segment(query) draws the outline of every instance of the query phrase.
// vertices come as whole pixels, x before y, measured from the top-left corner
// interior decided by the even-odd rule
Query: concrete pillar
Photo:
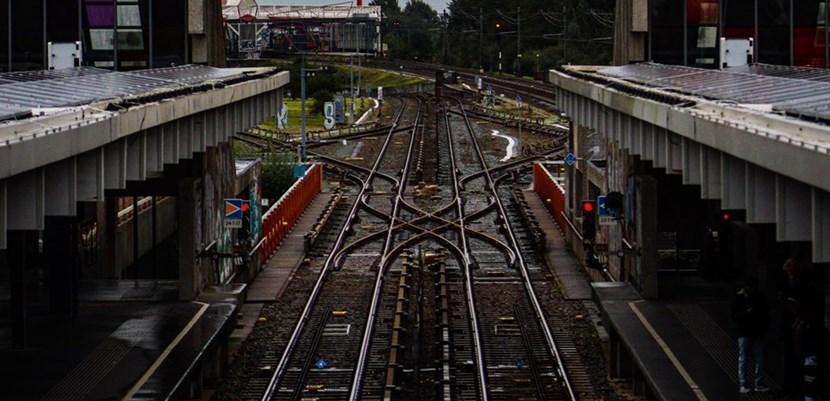
[[[50,216],[45,218],[44,243],[44,252],[48,268],[49,308],[49,313],[55,315],[75,315],[78,310],[78,289],[79,269],[78,262],[79,258],[78,251],[78,217],[56,216]]]
[[[198,178],[186,177],[179,182],[179,195],[177,199],[178,236],[179,250],[179,296],[181,300],[192,300],[197,297],[200,286],[200,262],[196,255],[200,250],[201,227],[197,227],[199,208],[197,204],[198,197],[197,190]]]
[[[99,253],[98,262],[99,266],[97,270],[100,275],[99,278],[116,279],[120,278],[120,274],[116,258],[117,236],[117,220],[118,208],[115,196],[106,197],[104,202],[99,202],[97,215],[98,233],[98,247]]]
[[[37,231],[8,231],[8,248],[6,252],[8,266],[10,274],[10,300],[12,343],[13,349],[23,349],[26,345],[26,321],[27,315],[26,298],[26,289],[27,285],[26,274],[30,260],[33,254],[32,248],[37,246]]]
[[[645,175],[637,175],[634,181],[634,192],[636,209],[633,218],[633,231],[635,243],[635,262],[629,278],[644,298],[658,298],[657,255],[657,180],[653,177]]]

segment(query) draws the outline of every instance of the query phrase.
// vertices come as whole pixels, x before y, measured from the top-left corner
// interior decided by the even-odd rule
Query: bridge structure
[[[223,8],[223,16],[226,23],[227,53],[229,58],[267,58],[290,53],[347,53],[376,54],[381,52],[380,24],[382,15],[380,6],[353,6],[349,3],[341,3],[328,5],[259,5],[255,0],[232,0],[227,2]]]
[[[22,344],[27,302],[25,292],[37,263],[45,263],[50,314],[71,314],[77,310],[79,279],[139,279],[138,272],[125,267],[138,264],[139,249],[152,249],[163,239],[138,233],[148,224],[138,222],[143,206],[134,203],[132,233],[120,226],[119,197],[153,197],[153,231],[173,232],[178,249],[178,270],[160,275],[179,278],[178,299],[191,301],[212,286],[226,284],[236,272],[234,263],[209,256],[231,252],[235,234],[223,226],[221,210],[223,200],[258,188],[238,188],[237,170],[230,140],[233,134],[274,115],[282,99],[282,88],[289,83],[289,74],[273,68],[224,69],[195,65],[184,66],[121,73],[87,67],[62,70],[21,72],[0,74],[0,251],[5,254],[10,278],[1,286],[10,291],[13,337],[16,344]],[[77,264],[80,245],[90,233],[79,229],[94,221],[99,263],[87,270]],[[115,241],[123,235],[132,235],[131,241]],[[241,167],[248,175],[250,163]],[[156,198],[160,213],[156,217]]]
[[[826,70],[756,64],[721,71],[647,63],[608,68],[570,67],[550,73],[550,81],[558,86],[557,101],[573,120],[574,133],[571,152],[578,158],[568,180],[568,206],[572,211],[579,202],[614,190],[628,195],[627,217],[603,228],[601,241],[616,245],[611,248],[633,250],[627,257],[608,256],[609,270],[619,277],[635,276],[644,293],[657,296],[659,265],[659,233],[706,232],[707,238],[691,240],[703,261],[724,260],[711,265],[711,274],[738,277],[752,272],[763,257],[748,251],[733,259],[712,249],[741,245],[739,240],[726,245],[722,236],[728,228],[723,223],[739,223],[757,232],[741,234],[754,250],[783,244],[808,263],[830,263],[830,175],[818,172],[830,171],[830,112],[827,108],[830,75]],[[674,195],[661,193],[658,187],[679,189]],[[676,237],[677,249],[682,249],[682,238]],[[758,234],[757,230],[770,229],[769,235]]]

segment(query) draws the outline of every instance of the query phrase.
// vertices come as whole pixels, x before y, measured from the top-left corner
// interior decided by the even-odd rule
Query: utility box
[[[754,60],[754,38],[726,38],[722,37],[720,41],[720,69],[731,67],[741,66],[753,64]]]
[[[49,55],[48,60],[48,69],[50,70],[72,68],[81,66],[82,60],[81,41],[77,41],[73,43],[69,42],[63,43],[48,42],[47,49]]]

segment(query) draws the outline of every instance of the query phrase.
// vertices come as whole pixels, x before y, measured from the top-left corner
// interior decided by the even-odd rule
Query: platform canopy
[[[24,117],[30,114],[33,109],[71,107],[91,104],[102,100],[133,96],[160,90],[168,90],[243,75],[243,71],[236,69],[222,69],[199,65],[185,65],[157,69],[120,72],[90,67],[79,67],[70,69],[0,73],[0,121]]]
[[[830,70],[805,67],[795,67],[759,64],[717,70],[651,63],[640,63],[602,69],[599,74],[645,85],[715,100],[720,100],[750,105],[770,105],[773,111],[811,120],[818,120],[830,124]]]

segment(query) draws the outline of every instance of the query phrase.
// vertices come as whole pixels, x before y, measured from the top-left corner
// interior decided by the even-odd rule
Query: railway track
[[[331,166],[329,173],[341,177],[342,192],[326,217],[333,230],[317,232],[311,256],[321,263],[313,269],[318,277],[284,345],[273,356],[265,355],[259,360],[261,376],[250,380],[243,397],[247,400],[513,400],[517,399],[578,400],[570,380],[557,341],[565,341],[561,331],[551,327],[536,292],[546,290],[546,279],[541,267],[525,257],[534,253],[534,233],[520,209],[521,205],[506,186],[515,171],[530,162],[561,150],[561,136],[551,135],[551,147],[545,152],[504,162],[489,161],[460,99],[431,99],[420,95],[400,98],[400,111],[385,132],[362,132],[350,138],[362,139],[361,159],[332,156],[335,148],[316,142],[307,154]],[[238,133],[237,138],[260,147],[282,146],[292,150],[294,143],[280,143],[248,133]],[[566,354],[564,361],[578,365],[578,359]]]

